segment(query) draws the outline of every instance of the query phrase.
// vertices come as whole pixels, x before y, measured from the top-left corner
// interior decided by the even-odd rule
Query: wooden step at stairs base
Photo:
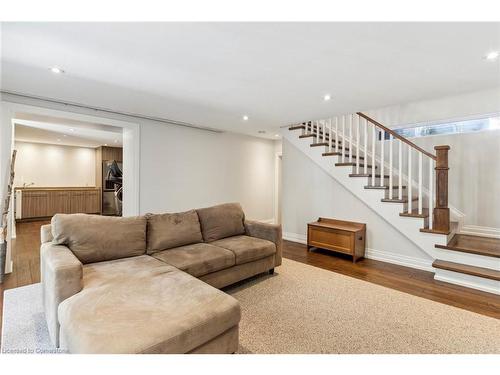
[[[340,152],[325,152],[321,155],[324,156],[340,156],[343,154]],[[346,153],[343,155],[347,158],[349,158],[349,154],[347,153]],[[357,156],[355,155],[352,156],[353,160],[356,160]],[[364,157],[360,155],[359,160],[364,160]],[[345,150],[348,151],[348,150],[349,149]]]
[[[408,198],[406,197],[401,198],[403,199],[395,198],[387,198],[381,199],[382,202],[389,203],[408,203]],[[418,198],[413,196],[412,201],[418,201]]]
[[[493,270],[491,269],[473,266],[441,260],[435,260],[432,265],[435,268],[456,272],[479,277],[485,278],[497,281],[500,281],[500,271]]]
[[[459,234],[455,234],[451,240],[449,241],[447,245],[435,245],[436,248],[480,255],[498,258],[500,258],[500,239],[496,238]]]

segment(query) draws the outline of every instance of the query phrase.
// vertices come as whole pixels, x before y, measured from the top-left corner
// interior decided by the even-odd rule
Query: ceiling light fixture
[[[105,142],[104,146],[108,146],[107,142],[106,144]]]
[[[72,132],[74,132],[74,129],[72,128],[68,129]]]
[[[275,134],[275,137],[279,137],[280,135],[279,134]]]
[[[60,74],[64,73],[64,70],[56,66],[50,68],[50,71],[55,74]]]
[[[326,94],[323,96],[323,100],[326,101],[327,101],[331,100],[331,96],[330,94]]]
[[[113,141],[116,143],[118,143],[118,140],[116,139]]]
[[[496,60],[500,55],[500,52],[498,51],[493,51],[489,52],[486,56],[486,59],[492,61],[492,60]]]
[[[242,115],[244,116],[242,117],[244,121],[248,121],[249,119],[250,118],[246,115]]]

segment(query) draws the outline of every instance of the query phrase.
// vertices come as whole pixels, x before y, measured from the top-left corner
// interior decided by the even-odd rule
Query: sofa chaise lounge
[[[148,214],[144,216],[119,218],[80,214],[56,214],[50,224],[41,228],[41,273],[45,314],[51,339],[55,345],[72,353],[235,353],[238,347],[238,326],[240,319],[240,307],[237,300],[218,289],[266,271],[272,273],[281,263],[282,242],[280,226],[246,220],[240,204],[232,203],[172,214]]]

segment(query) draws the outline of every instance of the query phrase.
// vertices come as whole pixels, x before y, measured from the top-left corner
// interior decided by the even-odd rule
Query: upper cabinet
[[[99,148],[101,149],[101,161],[106,161],[115,160],[119,162],[123,162],[123,152],[121,147],[115,147],[103,146]]]

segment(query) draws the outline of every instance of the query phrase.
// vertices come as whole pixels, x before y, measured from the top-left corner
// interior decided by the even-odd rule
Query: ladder
[[[1,208],[2,212],[2,215],[0,231],[0,284],[3,283],[4,278],[5,274],[6,258],[7,248],[7,235],[8,219],[9,207],[10,207],[13,188],[14,178],[15,173],[14,170],[17,150],[13,150],[12,155],[10,166],[8,173],[7,183],[4,204]]]

